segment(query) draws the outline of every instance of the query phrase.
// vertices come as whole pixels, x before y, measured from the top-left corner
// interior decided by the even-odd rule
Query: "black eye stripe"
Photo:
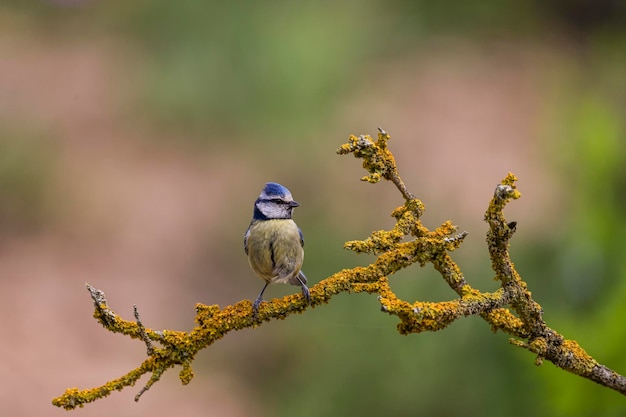
[[[290,204],[284,200],[280,198],[273,198],[271,199],[263,199],[259,201],[264,202],[269,202],[277,204],[284,204],[282,205]]]

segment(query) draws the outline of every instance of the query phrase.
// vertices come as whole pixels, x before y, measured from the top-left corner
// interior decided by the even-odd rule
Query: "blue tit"
[[[256,316],[265,290],[270,283],[287,283],[301,286],[303,295],[308,303],[310,299],[309,289],[306,285],[307,280],[301,269],[304,258],[304,242],[302,233],[292,218],[292,210],[300,204],[295,201],[287,188],[277,183],[269,182],[265,186],[254,205],[253,217],[244,237],[244,249],[248,257],[249,265],[256,275],[265,281],[265,285],[259,294],[253,305],[253,312]]]

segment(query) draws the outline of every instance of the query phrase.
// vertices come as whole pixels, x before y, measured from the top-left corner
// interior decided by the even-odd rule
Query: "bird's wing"
[[[250,225],[246,232],[244,236],[244,250],[246,254],[247,256],[248,254],[248,239],[250,232],[251,226],[253,225]]]

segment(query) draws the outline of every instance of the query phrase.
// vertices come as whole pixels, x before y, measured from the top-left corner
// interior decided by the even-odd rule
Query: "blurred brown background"
[[[427,206],[423,222],[431,228],[448,219],[470,234],[455,256],[470,283],[483,290],[495,290],[484,241],[482,216],[496,184],[510,171],[517,174],[523,198],[511,204],[505,214],[519,225],[511,250],[517,267],[544,308],[548,324],[582,344],[599,362],[625,374],[626,273],[623,261],[625,222],[626,7],[619,1],[516,1],[445,4],[422,1],[200,3],[188,1],[116,2],[68,0],[0,2],[0,313],[4,336],[0,348],[0,416],[66,415],[50,403],[68,387],[91,388],[124,374],[144,360],[144,345],[105,331],[94,320],[85,281],[105,292],[113,310],[129,319],[136,303],[146,326],[158,329],[192,329],[195,303],[226,305],[256,296],[262,285],[249,269],[241,246],[254,201],[266,180],[284,183],[302,205],[294,215],[306,238],[305,272],[313,284],[338,270],[372,261],[341,249],[344,241],[366,237],[371,231],[392,226],[389,213],[403,201],[390,184],[362,184],[360,162],[334,153],[350,134],[375,133],[377,125],[387,129],[405,183]],[[197,356],[192,384],[182,387],[173,369],[136,404],[132,400],[140,385],[72,412],[78,416],[199,415],[240,416],[420,415],[517,416],[619,416],[626,410],[624,397],[547,365],[535,368],[532,355],[509,345],[507,335],[493,334],[479,318],[464,319],[442,332],[402,337],[395,332],[395,319],[380,313],[375,296],[341,294],[329,304],[297,317],[230,335]],[[454,296],[433,270],[414,268],[391,278],[395,290],[409,300],[445,300]],[[267,299],[296,291],[291,286],[273,286],[266,293]]]

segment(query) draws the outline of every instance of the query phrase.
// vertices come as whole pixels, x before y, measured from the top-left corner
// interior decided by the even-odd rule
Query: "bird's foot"
[[[254,302],[252,306],[253,317],[257,317],[258,313],[258,310],[260,305],[263,301],[262,297],[260,295]]]

